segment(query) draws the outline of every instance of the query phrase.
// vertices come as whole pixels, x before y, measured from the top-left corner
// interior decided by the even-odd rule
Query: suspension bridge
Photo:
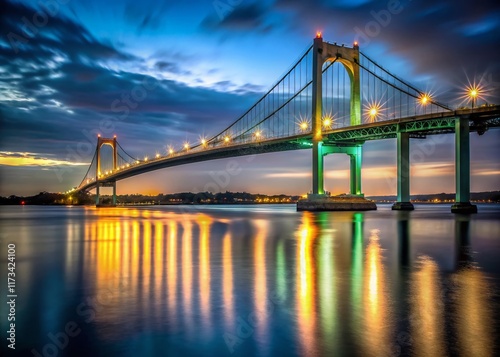
[[[318,34],[311,45],[267,93],[233,123],[212,137],[202,138],[197,144],[186,143],[179,149],[169,148],[165,153],[149,158],[137,158],[127,152],[118,142],[116,138],[97,138],[97,147],[91,163],[80,184],[68,192],[96,190],[96,205],[101,205],[99,187],[113,187],[112,205],[116,205],[116,185],[117,181],[154,170],[197,162],[244,155],[303,149],[312,149],[312,190],[308,197],[311,201],[329,196],[324,187],[324,156],[337,153],[350,155],[350,198],[363,197],[361,184],[363,144],[367,141],[393,138],[397,139],[397,201],[392,208],[398,210],[413,210],[410,200],[410,139],[425,139],[428,135],[455,133],[455,162],[456,200],[451,212],[476,212],[478,208],[470,203],[470,131],[482,135],[490,128],[500,127],[500,105],[474,106],[481,88],[470,87],[471,109],[454,110],[434,99],[432,95],[417,88],[408,82],[394,75],[359,50],[357,43],[350,47],[327,42]],[[105,144],[111,146],[113,154],[107,168],[101,156]]]

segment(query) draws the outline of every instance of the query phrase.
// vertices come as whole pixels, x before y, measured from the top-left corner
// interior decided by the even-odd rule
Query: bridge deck
[[[363,142],[369,140],[377,140],[396,137],[397,132],[410,132],[412,136],[422,138],[429,135],[455,132],[456,118],[469,118],[470,131],[475,131],[481,134],[489,128],[500,127],[500,105],[470,109],[443,112],[382,121],[371,123],[334,129],[323,133],[325,142],[334,145],[339,145],[356,142]],[[117,181],[148,172],[164,168],[198,162],[231,157],[310,148],[312,137],[310,133],[288,137],[274,138],[257,141],[231,144],[222,146],[205,148],[199,147],[190,151],[139,163],[100,178],[99,182],[103,183]],[[95,179],[79,187],[76,191],[89,190],[96,187]]]

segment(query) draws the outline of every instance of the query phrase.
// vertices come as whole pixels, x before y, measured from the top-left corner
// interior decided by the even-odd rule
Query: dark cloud
[[[169,8],[169,2],[145,2],[147,3],[142,2],[131,2],[126,4],[124,10],[125,19],[133,26],[135,26],[139,34],[147,30],[157,30],[162,27],[166,23],[168,23],[167,15]]]
[[[246,4],[242,4],[235,7],[234,8],[228,5],[225,7],[205,17],[200,26],[204,30],[208,30],[212,31],[216,30],[231,31],[243,31],[266,32],[270,31],[273,27],[273,25],[266,22],[266,16],[269,9],[260,3],[256,2],[254,3]]]
[[[470,76],[487,74],[500,82],[500,52],[494,50],[495,44],[500,43],[500,5],[497,1],[487,0],[472,4],[466,1],[405,0],[397,1],[359,1],[352,7],[345,6],[345,2],[328,2],[320,0],[313,0],[305,2],[297,0],[278,0],[275,5],[275,11],[289,14],[290,18],[286,26],[292,33],[313,33],[317,30],[323,30],[325,40],[351,43],[354,39],[358,39],[362,51],[369,55],[376,46],[387,48],[387,54],[406,60],[413,70],[405,73],[407,80],[421,74],[432,75],[437,84],[461,83],[464,79],[464,68]],[[496,87],[494,96],[498,102],[500,88]],[[382,64],[388,59],[375,59]]]
[[[189,75],[191,72],[180,67],[177,63],[173,62],[163,61],[165,60],[160,60],[155,63],[155,67],[159,70],[163,72],[166,72],[179,75]]]
[[[63,16],[51,16],[44,12],[45,20],[41,17],[37,17],[37,10],[19,3],[12,3],[7,1],[3,3],[0,15],[0,31],[3,43],[1,55],[6,56],[10,52],[14,53],[16,59],[28,59],[40,64],[44,64],[63,47],[65,55],[72,60],[85,60],[89,61],[102,60],[131,60],[133,56],[118,50],[112,46],[96,39],[82,26]]]

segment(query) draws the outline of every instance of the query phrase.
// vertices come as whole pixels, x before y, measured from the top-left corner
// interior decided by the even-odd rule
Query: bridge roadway
[[[396,137],[397,132],[410,132],[410,137],[423,138],[427,135],[450,133],[455,132],[455,123],[457,118],[468,118],[470,130],[481,134],[489,128],[500,127],[500,105],[491,106],[436,113],[382,121],[330,130],[323,132],[323,136],[325,145],[336,145],[340,146],[372,140],[377,140]],[[231,157],[311,148],[312,136],[311,132],[294,136],[241,143],[229,144],[222,146],[202,148],[201,146],[196,147],[185,153],[150,159],[120,170],[99,179],[100,183],[114,182],[144,173],[164,168],[199,162]],[[96,184],[95,180],[78,187],[75,191],[89,190],[95,188]]]

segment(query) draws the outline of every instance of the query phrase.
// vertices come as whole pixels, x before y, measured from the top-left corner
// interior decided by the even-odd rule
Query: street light
[[[471,108],[473,109],[478,96],[480,91],[478,87],[470,87],[468,91],[468,95],[471,99]]]
[[[299,123],[299,126],[302,131],[306,131],[308,129],[309,125],[310,124],[306,121],[303,121]]]
[[[333,122],[331,117],[328,116],[323,119],[323,127],[326,129],[331,129],[331,126]]]
[[[420,104],[424,105],[424,106],[430,103],[431,103],[431,96],[429,94],[425,93],[421,93],[419,100]]]

